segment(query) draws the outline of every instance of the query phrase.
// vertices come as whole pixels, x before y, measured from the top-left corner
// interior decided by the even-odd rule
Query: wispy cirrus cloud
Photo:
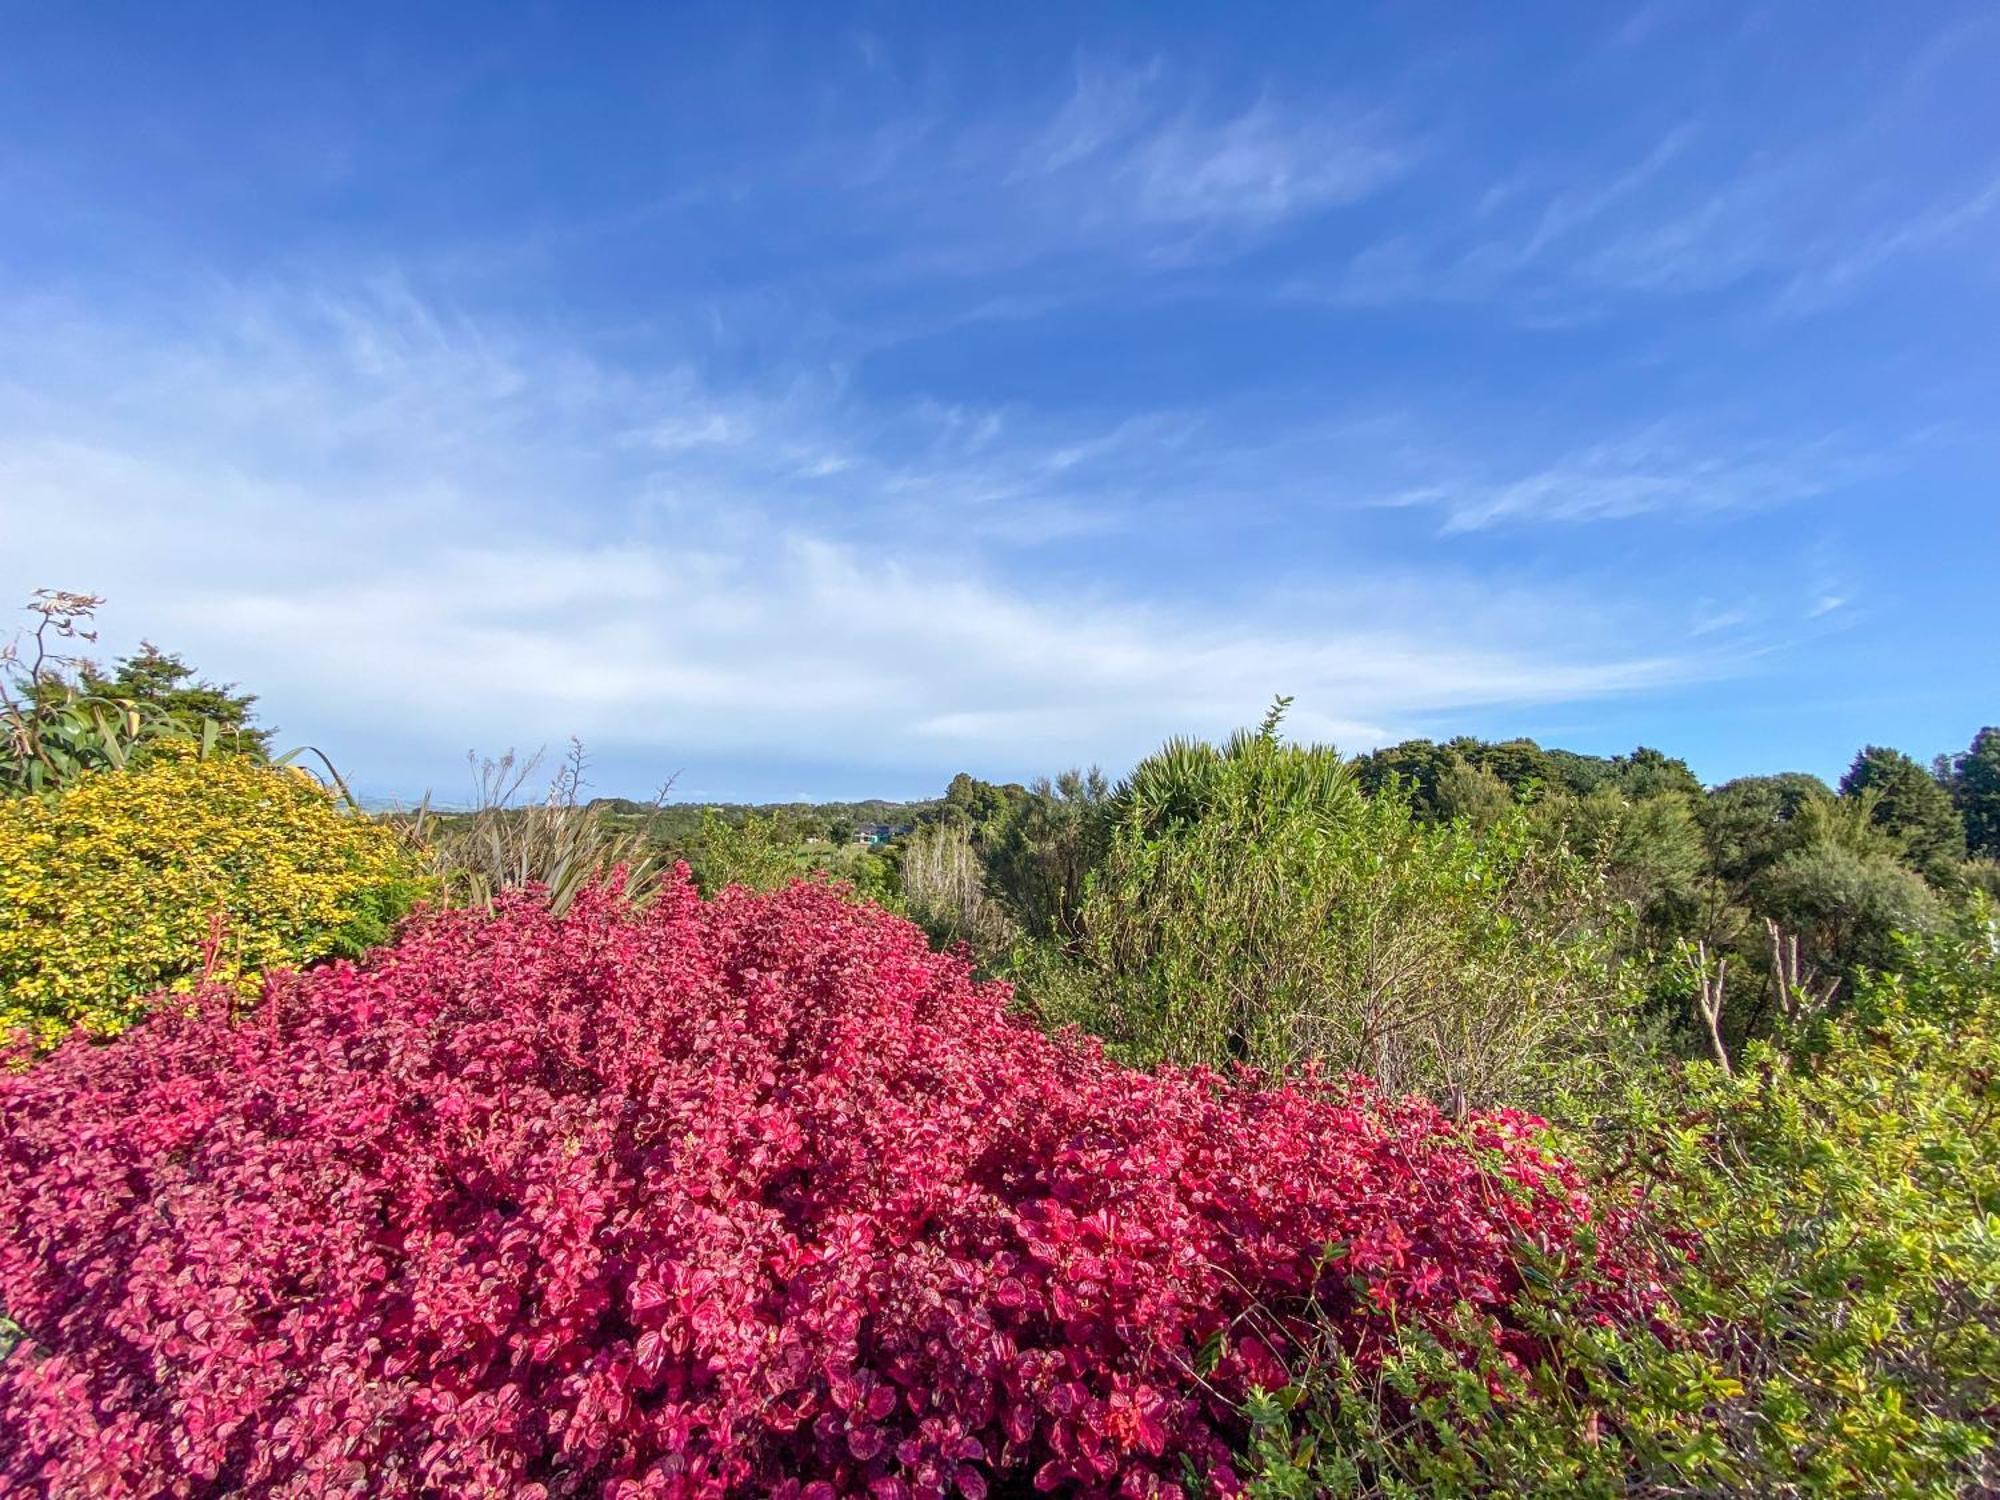
[[[1967,190],[1920,207],[1898,221],[1893,221],[1832,248],[1799,271],[1786,286],[1777,304],[1783,312],[1809,312],[1829,305],[1896,260],[1951,246],[1992,225],[2000,211],[2000,174]]]
[[[978,277],[1061,257],[1096,256],[1120,265],[1173,266],[1224,261],[1291,229],[1364,202],[1411,173],[1424,151],[1421,135],[1382,100],[1294,96],[1272,86],[1224,87],[1200,70],[1164,61],[1117,64],[1084,59],[1058,94],[1031,94],[990,114],[954,119],[923,104],[871,124],[851,139],[813,142],[795,169],[797,181],[815,184],[834,174],[857,201],[877,203],[906,230],[907,241],[886,267],[888,273]]]
[[[1681,297],[1747,288],[1777,317],[1817,313],[1862,293],[1901,264],[1945,260],[1989,245],[2000,193],[1988,156],[1935,151],[1939,132],[1966,118],[1995,54],[1993,27],[1967,24],[1916,50],[1861,113],[1791,126],[1709,104],[1642,134],[1499,157],[1495,174],[1481,182],[1439,181],[1440,211],[1377,236],[1346,257],[1337,273],[1294,278],[1285,291],[1296,299],[1380,308],[1414,302],[1493,302],[1532,322],[1560,307],[1571,318],[1599,315],[1619,299]]]
[[[1258,233],[1293,218],[1361,200],[1407,172],[1419,153],[1415,143],[1395,133],[1379,111],[1317,103],[1311,107],[1287,106],[1266,93],[1231,111],[1208,104],[1156,63],[1142,69],[1121,71],[1080,67],[1072,92],[1048,126],[1021,151],[1009,179],[1094,204],[1093,217],[1148,225],[1242,233]]]
[[[1574,448],[1542,464],[1510,473],[1453,472],[1379,499],[1378,504],[1400,508],[1422,507],[1439,512],[1444,533],[1464,533],[1511,525],[1606,522],[1658,515],[1678,519],[1766,508],[1815,497],[1852,480],[1869,467],[1832,440],[1792,445],[1699,442],[1668,425]]]
[[[1612,612],[1583,647],[1572,627],[1591,601],[1462,577],[1326,579],[1325,603],[1300,611],[1251,597],[1169,605],[1118,586],[1048,588],[951,524],[913,530],[917,509],[876,504],[885,482],[967,515],[998,481],[1011,512],[1030,495],[1100,513],[1089,472],[1162,437],[1156,423],[1016,443],[1003,416],[942,408],[880,412],[806,381],[761,394],[716,389],[684,370],[644,379],[545,337],[441,312],[393,283],[361,296],[273,288],[228,294],[166,327],[107,324],[73,308],[11,311],[7,347],[64,351],[48,358],[0,358],[0,585],[16,594],[43,582],[109,593],[112,641],[146,631],[260,690],[288,736],[372,751],[361,778],[377,791],[415,793],[467,744],[537,743],[580,732],[635,786],[668,763],[693,767],[690,787],[727,791],[728,764],[810,734],[813,754],[906,790],[968,761],[1017,775],[1070,758],[1135,756],[1170,730],[1226,730],[1280,689],[1299,696],[1301,731],[1369,744],[1418,715],[1466,705],[1584,700],[1723,670],[1719,656],[1622,633]],[[837,416],[845,463],[821,463]]]

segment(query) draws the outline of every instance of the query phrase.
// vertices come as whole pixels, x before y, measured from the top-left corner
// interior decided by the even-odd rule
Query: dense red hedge
[[[608,892],[584,897],[560,920],[524,899],[497,915],[434,916],[368,963],[276,982],[254,1014],[162,1015],[112,1046],[77,1044],[0,1079],[0,1304],[27,1332],[0,1372],[0,1487],[69,1494],[619,1495],[981,1496],[1003,1472],[1071,1493],[1172,1495],[1186,1463],[1229,1493],[1230,1398],[1283,1379],[1283,1315],[1314,1290],[1364,1353],[1394,1318],[1433,1317],[1465,1297],[1505,1314],[1514,1237],[1563,1241],[1586,1210],[1571,1174],[1537,1155],[1516,1117],[1475,1120],[1475,1151],[1429,1108],[1346,1093],[1235,1089],[1205,1075],[1145,1075],[1108,1063],[1091,1043],[1046,1037],[1003,1018],[1004,988],[978,984],[904,922],[813,885],[701,902],[683,882],[639,916]]]

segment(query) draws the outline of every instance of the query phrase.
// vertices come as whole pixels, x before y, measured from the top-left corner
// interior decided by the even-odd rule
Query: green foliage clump
[[[189,989],[205,978],[253,991],[263,971],[360,953],[381,941],[426,888],[394,831],[344,808],[327,789],[302,772],[233,755],[200,760],[185,744],[163,743],[143,769],[85,775],[53,796],[0,801],[0,1038],[24,1031],[32,1043],[46,1046],[77,1025],[99,1034],[114,1034],[138,1018],[153,991]]]
[[[1657,960],[1693,946],[1725,961],[1737,979],[1721,1019],[1723,1032],[1737,1043],[1766,1034],[1776,1014],[1767,1002],[1771,923],[1798,941],[1804,967],[1850,989],[1865,972],[1891,964],[1900,934],[1927,931],[1979,882],[1978,866],[1950,855],[1957,824],[1940,788],[1914,763],[1892,751],[1865,751],[1839,794],[1814,777],[1800,774],[1744,778],[1697,796],[1671,785],[1634,794],[1650,777],[1601,783],[1582,797],[1561,790],[1538,797],[1530,811],[1550,834],[1601,859],[1610,885],[1637,918],[1621,955],[1652,975],[1657,1002],[1681,1014],[1680,995]]]
[[[1760,880],[1754,890],[1758,907],[1790,932],[1796,933],[1832,968],[1851,977],[1893,964],[1901,935],[1929,930],[1939,918],[1939,901],[1923,879],[1886,854],[1860,852],[1828,839],[1812,842],[1775,864]]]
[[[51,794],[90,772],[142,767],[159,746],[190,747],[201,757],[227,752],[267,759],[269,732],[251,726],[253,698],[226,686],[194,681],[193,670],[149,643],[107,677],[88,661],[63,654],[66,643],[95,641],[91,625],[100,597],[39,589],[27,609],[38,621],[25,636],[0,645],[0,797]]]
[[[1742,890],[1779,859],[1804,845],[1809,824],[1801,819],[1808,807],[1823,805],[1834,799],[1833,790],[1817,777],[1802,772],[1738,778],[1715,788],[1701,804],[1700,817],[1710,868],[1721,883]]]
[[[1535,1321],[1553,1354],[1527,1369],[1489,1341],[1471,1356],[1415,1336],[1381,1370],[1362,1377],[1331,1353],[1252,1409],[1251,1495],[1945,1496],[1992,1492],[2000,1471],[2000,957],[1992,917],[1980,909],[1962,930],[1906,957],[1899,973],[1867,981],[1837,1020],[1812,1020],[1787,1043],[1749,1047],[1731,1076],[1703,1063],[1637,1076],[1555,1144],[1593,1162],[1600,1203],[1628,1195],[1685,1266],[1651,1329],[1611,1330],[1574,1315],[1592,1266],[1521,1251],[1528,1281],[1543,1291]]]
[[[780,810],[767,813],[711,807],[702,810],[700,824],[684,847],[684,855],[704,895],[712,895],[734,884],[757,890],[775,890],[803,878],[821,877],[841,883],[855,898],[902,910],[893,861],[874,849],[848,841],[829,841],[816,833],[806,834]]]
[[[1532,815],[1548,836],[1559,838],[1601,860],[1611,891],[1635,916],[1638,941],[1655,949],[1669,947],[1674,939],[1701,926],[1707,898],[1707,865],[1696,800],[1676,791],[1630,798],[1611,784],[1603,784],[1581,797],[1556,793],[1536,804]]]
[[[800,846],[780,829],[775,816],[761,816],[753,812],[731,821],[712,808],[704,810],[700,826],[688,848],[689,862],[704,895],[712,895],[733,884],[757,890],[775,890],[809,874],[810,864]]]
[[[1643,745],[1628,755],[1602,757],[1543,747],[1530,738],[1488,742],[1464,735],[1441,743],[1423,739],[1405,741],[1362,756],[1354,763],[1365,788],[1372,793],[1395,781],[1405,785],[1419,814],[1448,819],[1462,809],[1469,772],[1475,781],[1497,783],[1510,799],[1526,802],[1554,794],[1582,797],[1608,790],[1632,801],[1668,793],[1699,797],[1704,789],[1685,762]]]
[[[164,652],[147,640],[136,653],[120,659],[108,675],[89,662],[79,664],[78,685],[85,696],[119,702],[174,725],[187,737],[198,738],[208,726],[234,752],[265,756],[271,753],[271,730],[254,724],[256,695],[244,693],[233,685],[204,681],[176,654]]]
[[[1080,914],[1089,879],[1102,859],[1108,839],[1111,787],[1101,771],[1094,767],[1087,771],[1074,769],[1036,783],[1007,820],[999,836],[988,843],[986,882],[1020,930],[1033,938],[1071,940],[1080,934]]]
[[[990,834],[1005,822],[1028,797],[1027,789],[1017,784],[994,784],[961,772],[953,776],[941,801],[924,810],[920,817],[922,823],[943,822],[964,827],[983,843]]]
[[[1351,767],[1330,747],[1289,747],[1268,726],[1220,746],[1176,741],[1136,768],[1114,797],[1106,852],[1081,904],[1076,938],[1025,952],[1016,976],[1027,999],[1047,1022],[1081,1024],[1127,1059],[1287,1070],[1308,1064],[1367,1072],[1394,1093],[1418,1088],[1460,1103],[1528,1094],[1594,1026],[1613,984],[1601,959],[1602,924],[1610,919],[1594,869],[1562,847],[1538,838],[1517,808],[1486,829],[1420,819],[1393,786],[1367,797]]]

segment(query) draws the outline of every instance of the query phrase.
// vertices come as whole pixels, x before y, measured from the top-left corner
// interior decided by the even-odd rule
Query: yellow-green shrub
[[[99,1034],[115,1033],[140,1017],[146,997],[160,989],[190,989],[204,974],[250,991],[263,970],[359,952],[384,939],[421,890],[395,833],[341,807],[324,787],[300,771],[231,756],[203,760],[171,748],[139,770],[89,774],[54,796],[0,801],[0,1038],[25,1030],[37,1045],[48,1045],[77,1024]]]

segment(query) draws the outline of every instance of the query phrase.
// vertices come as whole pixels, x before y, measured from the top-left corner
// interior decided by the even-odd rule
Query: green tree
[[[1710,871],[1720,880],[1740,890],[1773,864],[1803,845],[1805,833],[1797,820],[1805,806],[1832,799],[1832,790],[1816,777],[1803,773],[1782,773],[1777,775],[1740,778],[1718,787],[1698,805]]]
[[[1409,740],[1359,758],[1355,764],[1364,789],[1372,794],[1397,779],[1411,787],[1414,805],[1426,815],[1449,816],[1447,782],[1459,767],[1485,772],[1503,784],[1517,801],[1561,791],[1582,797],[1609,783],[1631,802],[1668,792],[1699,798],[1704,788],[1685,763],[1649,747],[1639,746],[1629,755],[1609,758],[1548,749],[1525,737],[1496,743],[1461,735],[1441,744],[1425,739]]]
[[[1398,782],[1405,787],[1415,808],[1428,815],[1436,812],[1438,787],[1448,770],[1463,763],[1456,749],[1425,739],[1412,739],[1376,751],[1356,759],[1355,770],[1363,790],[1371,796]]]
[[[1640,745],[1628,756],[1614,757],[1614,774],[1622,790],[1634,800],[1665,792],[1676,792],[1697,798],[1704,793],[1703,785],[1683,760],[1671,757],[1656,749]]]
[[[1871,745],[1861,750],[1840,782],[1840,795],[1851,798],[1867,793],[1873,794],[1872,819],[1900,842],[1904,862],[1936,883],[1948,881],[1966,852],[1965,828],[1948,789],[1915,760],[1895,749]]]
[[[1617,765],[1609,758],[1550,748],[1546,753],[1552,775],[1565,789],[1578,796],[1586,796],[1608,781],[1616,780]]]
[[[1532,739],[1518,739],[1501,742],[1484,742],[1469,740],[1453,740],[1452,746],[1466,763],[1492,775],[1518,797],[1547,786],[1553,778],[1553,768],[1547,753]]]
[[[102,675],[92,663],[83,664],[79,676],[85,692],[157,709],[197,732],[204,721],[213,721],[225,734],[261,753],[268,753],[271,730],[255,726],[256,695],[241,692],[234,684],[220,684],[199,678],[179,655],[163,652],[151,642],[142,642],[139,652],[120,659],[110,676]]]
[[[996,837],[1009,816],[1028,796],[1027,789],[1017,784],[994,784],[961,772],[953,777],[942,800],[919,818],[924,823],[940,822],[964,828],[972,835],[975,844],[983,844],[991,837]]]
[[[1488,766],[1459,761],[1446,767],[1439,777],[1433,795],[1435,814],[1444,821],[1461,820],[1473,828],[1483,830],[1506,818],[1516,806],[1515,792],[1509,782]]]
[[[1948,782],[1951,798],[1961,816],[1965,840],[1971,854],[1988,859],[2000,859],[2000,728],[1990,726],[1980,729],[1968,749],[1948,762]]]
[[[1663,792],[1633,800],[1621,794],[1615,783],[1607,779],[1584,797],[1559,792],[1536,806],[1537,817],[1578,849],[1602,861],[1611,891],[1628,905],[1638,923],[1638,935],[1650,948],[1665,949],[1678,937],[1698,934],[1711,881],[1696,801],[1677,792]]]
[[[1858,850],[1850,843],[1822,837],[1784,858],[1759,877],[1754,892],[1755,909],[1800,936],[1813,963],[1855,979],[1865,970],[1884,970],[1895,966],[1899,934],[1926,932],[1936,924],[1940,910],[1936,896],[1920,877],[1883,852]]]

